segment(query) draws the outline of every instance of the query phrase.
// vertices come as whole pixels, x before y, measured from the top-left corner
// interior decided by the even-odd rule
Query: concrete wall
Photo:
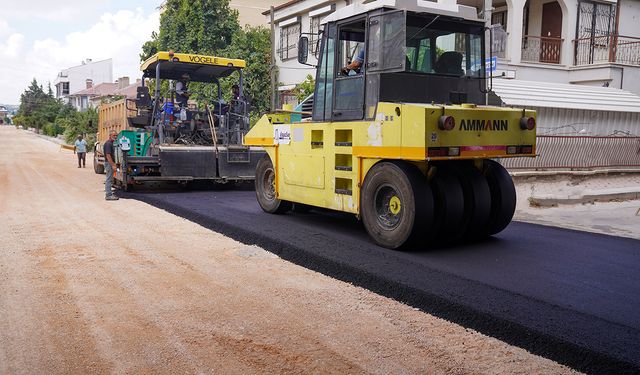
[[[269,9],[273,2],[268,0],[232,0],[229,5],[231,9],[239,10],[239,22],[241,26],[247,25],[256,26],[268,26],[265,22],[264,16],[261,13]]]
[[[615,82],[612,87],[622,87],[622,89],[632,92],[640,96],[640,66],[635,66],[633,67],[629,66],[625,66],[624,71],[620,78],[622,82],[622,86],[615,86]],[[622,71],[622,69],[619,70]]]
[[[625,36],[640,37],[640,0],[620,0],[620,7],[619,34]]]

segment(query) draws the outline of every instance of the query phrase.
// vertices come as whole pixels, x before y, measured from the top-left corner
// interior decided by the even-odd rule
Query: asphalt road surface
[[[126,197],[144,201],[248,244],[257,244],[289,261],[409,304],[424,311],[487,334],[582,371],[592,373],[640,373],[640,241],[636,240],[524,223],[514,222],[502,233],[483,242],[452,247],[399,252],[378,247],[369,240],[364,229],[354,216],[320,210],[274,216],[263,213],[256,202],[253,191],[215,191],[131,193]]]

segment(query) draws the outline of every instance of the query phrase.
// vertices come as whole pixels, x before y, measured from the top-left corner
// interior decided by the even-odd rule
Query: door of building
[[[562,12],[558,1],[543,4],[543,7],[540,47],[540,62],[553,63],[559,64],[560,60],[560,54],[562,42]]]

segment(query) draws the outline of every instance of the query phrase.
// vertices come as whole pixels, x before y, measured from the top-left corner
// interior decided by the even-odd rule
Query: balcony
[[[525,35],[522,40],[521,61],[526,62],[535,62],[555,64],[559,64],[560,62],[563,39],[554,37],[543,37],[539,36]]]
[[[587,65],[597,63],[619,63],[640,66],[640,38],[617,35],[604,35],[578,39],[574,40],[575,56],[575,65]]]

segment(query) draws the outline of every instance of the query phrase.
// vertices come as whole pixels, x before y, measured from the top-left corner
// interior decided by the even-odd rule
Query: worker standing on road
[[[78,135],[78,137],[76,141],[75,142],[74,153],[76,153],[78,158],[78,168],[82,167],[86,168],[86,160],[87,144],[85,140],[83,139],[82,135]]]
[[[118,200],[119,198],[112,192],[112,188],[114,177],[114,173],[116,169],[115,158],[115,153],[114,142],[117,138],[117,134],[115,131],[111,131],[109,135],[109,139],[105,143],[103,147],[105,158],[105,171],[106,175],[105,188],[105,200]]]

